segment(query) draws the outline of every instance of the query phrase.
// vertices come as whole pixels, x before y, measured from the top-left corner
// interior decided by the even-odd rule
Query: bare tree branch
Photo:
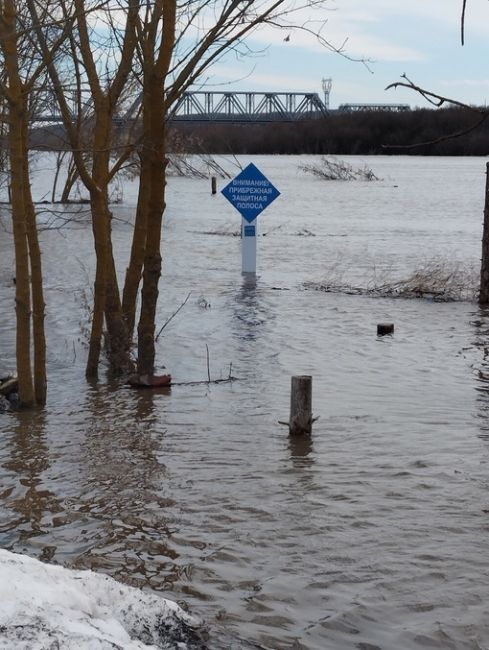
[[[464,136],[479,128],[489,117],[489,108],[474,106],[427,90],[417,85],[404,74],[400,77],[406,80],[403,82],[396,82],[387,86],[385,90],[396,89],[399,87],[407,88],[416,92],[426,99],[430,103],[439,108],[447,104],[464,109],[479,116],[479,119],[472,125],[464,129],[437,138],[432,140],[406,145],[381,145],[386,149],[410,149],[415,147],[431,145],[437,144],[452,139]]]
[[[488,111],[487,109],[467,104],[463,102],[450,98],[441,95],[425,89],[417,85],[413,82],[404,74],[400,77],[406,81],[402,82],[396,82],[388,85],[384,90],[396,89],[400,87],[407,88],[416,92],[426,99],[431,104],[437,107],[440,107],[447,103],[452,105],[461,107],[476,113],[483,114]]]
[[[463,0],[463,3],[461,17],[461,41],[462,47],[464,44],[464,38],[465,20],[466,4],[466,0]]]

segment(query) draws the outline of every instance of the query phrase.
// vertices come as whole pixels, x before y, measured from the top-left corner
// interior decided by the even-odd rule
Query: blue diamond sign
[[[225,197],[241,214],[244,219],[250,223],[254,221],[258,215],[281,194],[252,162],[230,182],[221,192]]]

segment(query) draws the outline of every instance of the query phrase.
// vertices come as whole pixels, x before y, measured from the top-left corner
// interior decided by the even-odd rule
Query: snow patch
[[[119,583],[108,576],[90,571],[76,571],[45,564],[37,560],[0,549],[0,650],[45,650],[59,648],[66,650],[205,650],[205,645],[200,638],[201,623],[185,612],[173,601]]]

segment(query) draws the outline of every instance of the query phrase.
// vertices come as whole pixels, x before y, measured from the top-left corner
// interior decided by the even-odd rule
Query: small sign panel
[[[248,225],[250,226],[248,226],[244,226],[244,236],[247,237],[256,237],[255,226]]]
[[[281,194],[253,163],[251,163],[226,186],[221,192],[225,197],[241,214],[246,221],[250,223],[254,221],[258,215]]]

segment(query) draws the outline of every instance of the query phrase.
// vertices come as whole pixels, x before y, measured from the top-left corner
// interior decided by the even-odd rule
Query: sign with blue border
[[[252,162],[230,182],[221,192],[224,196],[240,213],[245,220],[250,223],[254,221],[258,215],[278,197],[280,193],[273,185]],[[245,236],[253,236],[247,235],[245,230]]]

